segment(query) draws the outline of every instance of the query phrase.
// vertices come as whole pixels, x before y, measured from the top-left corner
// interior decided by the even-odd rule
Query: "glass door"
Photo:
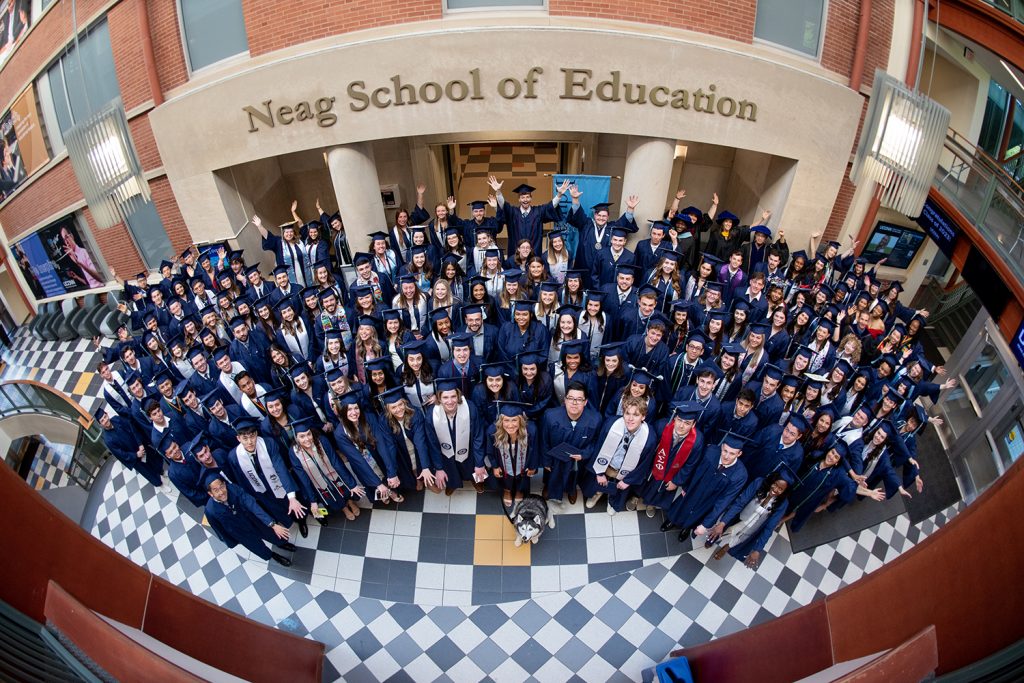
[[[969,503],[991,485],[1024,450],[1024,426],[1021,422],[1021,399],[1024,382],[1021,371],[995,324],[983,310],[952,355],[946,367],[947,377],[959,378],[959,386],[945,391],[935,411],[944,420],[937,430],[956,474],[964,499]]]

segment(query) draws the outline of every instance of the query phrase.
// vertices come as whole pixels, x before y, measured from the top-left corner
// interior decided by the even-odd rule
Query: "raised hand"
[[[250,221],[259,228],[262,227],[262,219],[255,213]],[[223,251],[223,247],[218,250],[218,256]]]
[[[494,175],[488,176],[488,184],[495,193],[500,192],[504,181],[498,181]]]
[[[718,193],[713,193],[713,202],[711,202],[715,205],[719,205],[719,198],[717,194]]]
[[[457,204],[456,200],[454,196],[449,196],[447,199],[447,207],[451,212],[456,208]]]
[[[492,193],[493,194],[488,194],[487,203],[493,208],[497,208],[497,201],[496,196]]]
[[[316,200],[315,207],[317,211],[319,214],[323,214],[324,212],[322,208],[318,198]]]
[[[772,214],[772,210],[766,209],[761,214],[761,223],[767,223],[767,222]]]
[[[822,234],[820,231],[816,231],[811,234],[811,237],[816,240],[820,238]]]
[[[577,200],[581,197],[583,193],[578,188],[577,184],[572,184],[569,188],[569,193],[573,200]]]
[[[425,194],[426,190],[427,189],[425,184],[420,183],[416,185],[416,189],[417,195],[422,196]]]
[[[784,241],[784,230],[780,229],[778,232],[778,241]]]
[[[294,214],[297,210],[298,204],[297,200],[293,200],[290,207],[290,211]]]
[[[560,196],[564,195],[568,190],[571,183],[570,183],[569,179],[565,179],[559,188],[558,187],[557,194]]]
[[[626,204],[628,211],[633,212],[640,200],[639,196],[635,194],[628,196]]]
[[[675,195],[676,200],[681,200],[685,198],[686,197],[686,193],[685,189],[680,188]]]

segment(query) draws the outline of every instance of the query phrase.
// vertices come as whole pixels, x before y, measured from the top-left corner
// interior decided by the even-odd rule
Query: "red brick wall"
[[[705,0],[549,0],[549,11],[552,16],[582,16],[648,23],[701,32],[748,43],[752,41],[756,11],[756,0],[716,0],[712,3]]]
[[[188,74],[179,27],[176,4],[175,0],[149,0],[148,5],[150,29],[159,80],[164,93],[187,82]]]
[[[827,26],[822,53],[822,66],[838,73],[848,76],[852,67],[860,16],[861,0],[829,0]],[[894,0],[873,0],[867,52],[864,69],[864,87],[871,88],[875,68],[886,68],[889,55],[894,12]]]
[[[123,103],[128,111],[152,98],[144,60],[142,43],[139,39],[139,24],[136,3],[144,0],[125,0],[111,8],[107,15],[112,51]]]
[[[442,18],[442,0],[241,0],[248,34],[250,55],[256,56],[289,46],[333,35],[381,26]]]

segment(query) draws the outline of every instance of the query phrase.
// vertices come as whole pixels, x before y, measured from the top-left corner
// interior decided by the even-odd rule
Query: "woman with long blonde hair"
[[[527,420],[520,403],[503,403],[499,408],[496,420],[488,429],[486,438],[487,456],[492,468],[492,473],[502,488],[504,505],[509,508],[513,503],[513,494],[516,501],[522,500],[530,487],[530,479],[536,472],[540,459],[536,447],[536,434],[534,425]]]
[[[350,372],[353,364],[355,368],[355,373],[361,383],[366,383],[366,362],[379,357],[383,354],[383,349],[379,341],[376,325],[378,321],[374,318],[367,316],[363,316],[359,320],[356,336],[353,342],[353,362],[350,362]]]

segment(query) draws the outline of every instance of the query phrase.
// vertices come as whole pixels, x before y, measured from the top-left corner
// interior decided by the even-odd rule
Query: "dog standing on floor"
[[[515,546],[520,547],[524,541],[536,544],[543,533],[546,525],[550,528],[555,528],[555,519],[549,508],[547,501],[536,495],[529,495],[517,503],[510,518],[516,531]]]

